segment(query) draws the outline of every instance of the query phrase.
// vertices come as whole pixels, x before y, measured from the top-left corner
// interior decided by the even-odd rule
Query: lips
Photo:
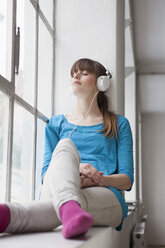
[[[80,82],[76,81],[74,81],[73,84],[75,83],[76,84],[82,84]]]

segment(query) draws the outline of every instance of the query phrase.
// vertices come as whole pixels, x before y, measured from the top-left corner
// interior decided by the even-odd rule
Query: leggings
[[[15,233],[24,232],[50,231],[62,224],[59,215],[59,209],[61,205],[70,200],[74,200],[78,202],[84,210],[91,214],[94,218],[94,226],[107,226],[116,227],[122,222],[122,209],[118,200],[112,191],[105,187],[90,187],[81,189],[81,181],[79,171],[80,157],[76,147],[69,138],[65,138],[59,141],[52,155],[51,161],[44,178],[40,200],[28,202],[24,204],[16,203],[9,203],[7,204],[10,210],[11,216],[10,222],[5,232]]]

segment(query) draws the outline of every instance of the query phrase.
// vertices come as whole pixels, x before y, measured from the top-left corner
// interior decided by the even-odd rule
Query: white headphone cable
[[[94,96],[92,100],[86,115],[86,119],[88,115],[92,106],[94,100],[99,91],[99,89]],[[71,132],[68,137],[69,138],[70,138],[72,134],[75,130],[78,124],[82,119],[84,117],[81,117]]]

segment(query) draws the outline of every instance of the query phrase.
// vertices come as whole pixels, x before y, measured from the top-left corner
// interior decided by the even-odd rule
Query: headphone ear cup
[[[99,76],[97,79],[97,88],[99,91],[103,91],[103,92],[108,90],[110,86],[110,78],[107,76]]]

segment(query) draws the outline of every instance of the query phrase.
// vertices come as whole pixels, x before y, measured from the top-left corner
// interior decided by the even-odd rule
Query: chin
[[[81,94],[80,90],[75,88],[72,88],[72,94],[76,96],[80,94]]]

